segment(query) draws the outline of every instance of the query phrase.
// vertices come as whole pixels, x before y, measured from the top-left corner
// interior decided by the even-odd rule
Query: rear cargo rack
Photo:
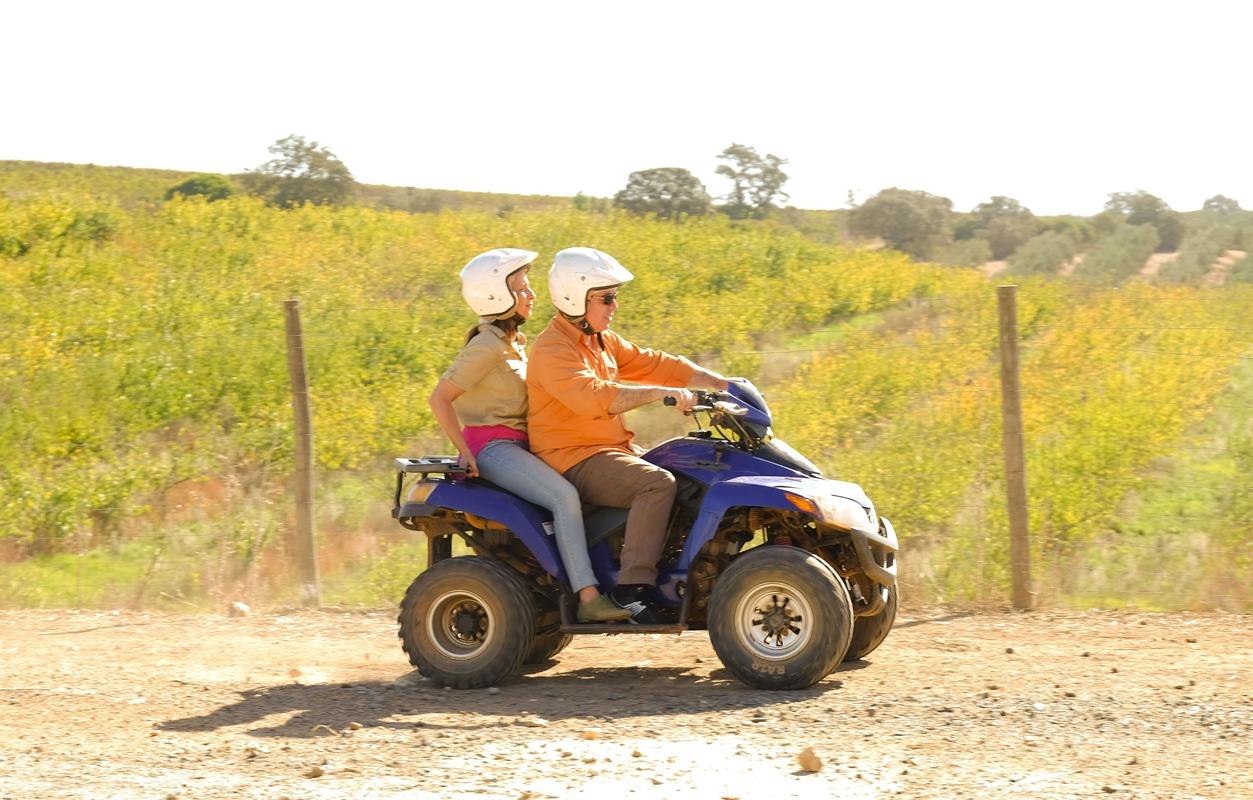
[[[395,465],[397,472],[393,514],[395,518],[400,519],[402,509],[405,480],[407,475],[418,475],[420,480],[426,478],[430,474],[439,474],[446,480],[456,473],[465,473],[456,456],[429,456],[417,458],[395,458]]]
[[[448,473],[464,471],[456,456],[430,456],[418,458],[395,458],[395,465],[398,471],[404,473]]]

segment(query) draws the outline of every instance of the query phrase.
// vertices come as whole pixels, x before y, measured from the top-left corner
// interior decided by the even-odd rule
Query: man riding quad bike
[[[547,661],[582,633],[673,633],[706,629],[716,653],[730,672],[751,687],[798,690],[820,681],[843,661],[859,660],[878,647],[890,631],[896,614],[896,533],[857,484],[824,478],[809,460],[772,434],[770,410],[761,394],[748,381],[733,381],[725,392],[698,391],[691,412],[700,424],[695,432],[664,442],[641,456],[645,461],[669,471],[677,483],[655,584],[647,598],[662,618],[652,624],[576,622],[577,597],[570,590],[546,512],[480,479],[466,479],[454,457],[399,458],[393,515],[402,526],[427,536],[428,566],[407,589],[398,619],[404,650],[421,673],[442,684],[462,689],[494,685],[525,664]],[[585,524],[591,562],[600,587],[617,587],[627,512],[619,507],[586,509]],[[453,538],[462,540],[475,555],[453,556]]]

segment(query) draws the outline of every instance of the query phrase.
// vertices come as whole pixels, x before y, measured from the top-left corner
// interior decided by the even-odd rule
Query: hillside
[[[95,168],[21,170],[10,162],[0,173],[0,318],[9,334],[0,346],[0,394],[9,410],[0,426],[4,505],[0,509],[1,603],[198,602],[207,595],[281,596],[291,434],[281,301],[302,299],[320,474],[319,516],[329,596],[375,604],[413,576],[387,552],[401,542],[387,517],[390,456],[445,449],[423,401],[471,321],[458,296],[454,275],[469,255],[492,246],[522,245],[548,255],[571,244],[592,244],[615,254],[639,276],[624,292],[618,328],[630,338],[760,380],[776,410],[776,432],[836,476],[863,483],[907,541],[906,589],[918,599],[995,601],[1004,595],[1008,567],[1000,472],[995,284],[976,270],[919,264],[891,251],[856,250],[821,242],[779,224],[732,222],[720,216],[678,224],[575,209],[449,210],[427,215],[364,207],[273,209],[254,199],[159,201],[173,173]],[[1250,607],[1249,563],[1237,557],[1251,518],[1214,513],[1203,533],[1145,526],[1139,498],[1198,478],[1190,473],[1163,480],[1163,458],[1185,471],[1208,468],[1183,456],[1203,441],[1227,460],[1205,481],[1215,495],[1248,485],[1247,416],[1232,418],[1228,408],[1253,405],[1244,371],[1253,343],[1246,316],[1253,287],[1230,282],[1219,288],[1034,278],[1020,281],[1032,522],[1041,595],[1049,602],[1136,603],[1164,607]],[[648,438],[683,430],[685,421],[653,411],[638,417]],[[1147,569],[1168,577],[1136,588],[1126,582]],[[544,299],[543,270],[532,276]],[[1164,547],[1178,557],[1160,564]]]
[[[0,192],[15,200],[57,195],[66,196],[80,195],[112,200],[124,208],[162,203],[167,191],[196,173],[186,171],[58,163],[0,160]],[[412,212],[436,212],[442,210],[480,210],[494,212],[571,208],[574,198],[552,196],[475,192],[366,184],[358,184],[356,199],[361,205]],[[226,175],[230,179],[238,181],[239,175]]]

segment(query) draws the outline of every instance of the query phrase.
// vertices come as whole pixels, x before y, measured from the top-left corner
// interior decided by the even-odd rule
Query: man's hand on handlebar
[[[685,413],[691,412],[692,408],[699,404],[699,399],[696,393],[687,389],[677,388],[670,391],[663,401],[666,406],[673,406]]]

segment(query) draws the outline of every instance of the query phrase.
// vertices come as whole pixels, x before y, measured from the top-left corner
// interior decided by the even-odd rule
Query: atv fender
[[[836,524],[849,532],[863,570],[875,582],[887,586],[895,584],[895,564],[885,568],[874,558],[874,549],[894,553],[898,547],[895,531],[885,519],[881,532],[873,530],[873,506],[861,487],[852,483],[828,479],[803,477],[747,476],[714,483],[708,490],[702,503],[701,511],[686,541],[676,570],[686,570],[705,544],[712,538],[727,511],[733,507],[771,508],[806,513],[827,524]],[[825,517],[826,510],[840,504],[847,507],[850,500],[865,513],[865,520],[855,519],[856,525],[841,520],[839,524]],[[787,495],[810,499],[815,510],[807,510],[796,505]]]
[[[545,525],[551,526],[551,513],[492,486],[461,481],[441,481],[425,500],[426,505],[467,513],[502,524],[523,542],[546,572],[564,583],[567,579],[554,537],[546,534]]]

